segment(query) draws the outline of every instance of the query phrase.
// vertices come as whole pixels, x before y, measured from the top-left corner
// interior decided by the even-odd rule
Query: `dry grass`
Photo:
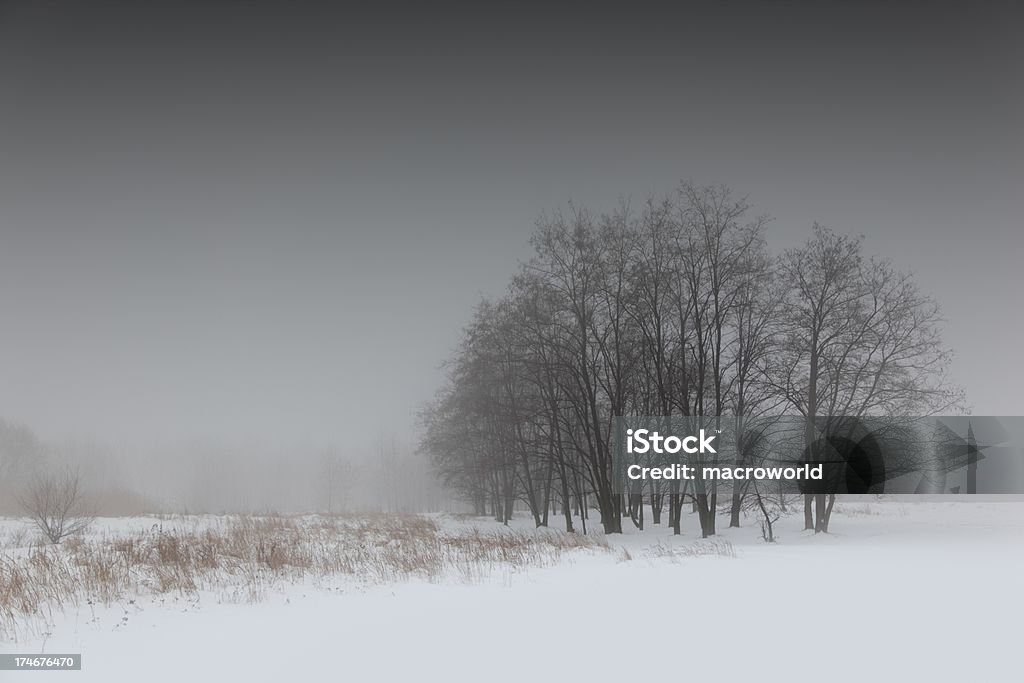
[[[7,548],[18,548],[23,547],[29,544],[30,530],[25,525],[10,529],[4,529],[0,528],[0,550]]]
[[[0,637],[14,633],[18,626],[41,618],[45,624],[55,610],[87,602],[106,604],[140,595],[175,593],[192,596],[200,591],[214,591],[224,599],[257,601],[271,588],[288,583],[341,576],[374,583],[419,579],[433,581],[453,577],[473,581],[500,567],[515,569],[552,565],[566,552],[581,549],[610,551],[603,537],[573,535],[552,531],[517,532],[505,529],[483,530],[474,527],[446,532],[430,517],[382,515],[343,517],[235,517],[198,521],[187,518],[167,518],[144,531],[70,538],[61,546],[35,546],[22,556],[0,558]]]
[[[722,538],[710,538],[698,540],[688,545],[672,546],[665,545],[660,542],[646,549],[649,557],[658,558],[666,558],[675,563],[684,558],[702,557],[709,556],[727,558],[735,558],[736,554],[733,545],[729,540]]]
[[[860,502],[837,501],[835,506],[834,513],[838,513],[844,516],[893,516],[906,517],[908,514],[907,509],[902,505],[894,505],[890,503],[873,504],[869,502],[864,503]]]

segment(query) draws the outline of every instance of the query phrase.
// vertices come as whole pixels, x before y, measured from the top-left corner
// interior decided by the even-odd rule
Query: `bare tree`
[[[351,460],[343,456],[334,449],[329,449],[322,456],[322,470],[319,474],[324,488],[326,510],[328,514],[333,514],[338,511],[346,509],[349,502],[347,498],[351,488],[355,473],[355,467]]]
[[[81,475],[77,469],[67,468],[57,474],[39,475],[34,477],[20,501],[25,512],[44,536],[53,544],[60,543],[64,538],[83,532],[93,523],[95,516],[88,505],[81,482]]]
[[[768,543],[773,543],[777,540],[774,531],[774,524],[779,520],[786,510],[786,493],[774,491],[764,482],[752,481],[748,494],[743,500],[743,505],[745,509],[759,514],[760,523],[763,540]]]
[[[934,414],[961,404],[963,391],[947,382],[946,372],[951,354],[942,342],[940,313],[936,302],[919,291],[910,275],[897,271],[887,261],[863,257],[862,239],[838,235],[816,223],[813,236],[801,248],[789,250],[780,258],[780,273],[790,287],[785,308],[786,339],[773,376],[782,395],[806,420],[805,445],[812,458],[817,458],[818,433],[828,430],[832,421],[844,421],[869,415],[891,415]],[[835,496],[821,492],[805,497],[805,528],[821,532],[827,531]]]
[[[0,418],[0,512],[5,513],[14,513],[17,508],[16,493],[24,483],[27,475],[45,455],[42,444],[33,431],[26,426]]]

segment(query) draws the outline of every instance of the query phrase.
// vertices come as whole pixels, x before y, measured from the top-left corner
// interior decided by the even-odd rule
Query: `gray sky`
[[[449,355],[479,296],[500,293],[527,249],[537,213],[571,201],[611,209],[619,197],[669,192],[680,179],[728,183],[774,219],[768,238],[773,250],[794,245],[808,234],[812,220],[867,237],[867,248],[917,272],[920,283],[944,305],[957,374],[978,414],[1023,414],[1020,303],[1024,249],[1024,108],[1020,10],[1008,3],[917,8],[723,5],[562,13],[540,9],[404,11],[396,6],[386,15],[228,3],[64,4],[7,2],[0,11],[0,414],[54,435],[86,435],[116,443],[168,439],[257,439],[278,443],[371,442],[381,430],[409,438],[416,410],[440,385],[439,362]]]

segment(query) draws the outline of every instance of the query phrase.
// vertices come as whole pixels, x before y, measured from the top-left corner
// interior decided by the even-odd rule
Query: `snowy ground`
[[[779,520],[777,544],[764,544],[754,519],[740,529],[722,529],[719,538],[730,541],[713,546],[694,537],[695,520],[684,519],[685,536],[673,538],[663,527],[611,538],[612,552],[574,551],[557,566],[513,572],[499,569],[482,581],[416,582],[372,586],[350,581],[325,586],[297,585],[273,591],[259,604],[226,603],[215,596],[144,596],[111,606],[86,605],[58,616],[45,631],[0,644],[0,652],[82,653],[82,672],[2,672],[0,680],[158,681],[401,680],[485,681],[614,680],[633,675],[712,676],[719,680],[788,680],[811,675],[826,681],[1021,681],[1019,616],[1024,608],[1024,503],[841,503],[828,536],[804,533],[799,515]],[[108,529],[153,524],[152,518],[104,521]],[[493,525],[446,519],[445,526]],[[7,521],[0,529],[9,539],[17,523]]]

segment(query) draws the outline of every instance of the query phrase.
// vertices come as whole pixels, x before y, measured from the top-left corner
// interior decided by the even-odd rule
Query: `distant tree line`
[[[377,444],[343,449],[338,446],[265,447],[196,441],[158,444],[151,449],[115,448],[101,443],[79,440],[57,441],[40,437],[30,426],[0,417],[0,514],[46,520],[39,528],[50,541],[76,529],[69,521],[94,516],[120,516],[159,512],[196,513],[325,513],[380,512],[395,513],[438,512],[460,507],[431,471],[430,464],[399,440],[380,436]]]
[[[945,379],[951,352],[942,343],[939,306],[917,288],[913,278],[883,259],[865,256],[862,238],[843,236],[816,224],[804,245],[773,256],[766,246],[767,217],[756,215],[747,200],[724,187],[684,184],[670,198],[600,214],[576,206],[539,218],[531,241],[535,252],[512,279],[505,297],[480,303],[448,368],[448,383],[424,412],[424,447],[442,480],[479,513],[507,522],[517,504],[529,510],[537,526],[547,526],[550,514],[560,514],[568,531],[586,523],[593,508],[605,533],[621,532],[624,518],[642,529],[647,504],[657,525],[667,511],[668,523],[679,534],[684,504],[696,512],[703,537],[715,534],[718,514],[728,514],[730,526],[739,526],[741,510],[750,509],[741,491],[720,502],[714,482],[650,482],[648,491],[624,496],[612,486],[612,418],[617,415],[754,416],[785,414],[807,417],[807,447],[814,439],[812,421],[821,416],[931,414],[959,406],[963,395]],[[835,495],[805,495],[805,526],[827,532]],[[739,460],[756,448],[748,443],[737,449]]]

